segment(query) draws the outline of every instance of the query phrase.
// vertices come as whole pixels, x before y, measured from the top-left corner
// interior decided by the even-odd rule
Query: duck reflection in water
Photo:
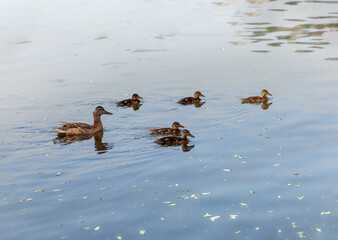
[[[182,151],[185,152],[189,152],[193,147],[194,149],[195,145],[192,145],[188,146],[187,144],[183,144],[182,147]]]
[[[272,103],[263,102],[261,105],[261,107],[263,110],[267,110],[269,108]]]
[[[111,149],[113,148],[113,144],[105,143],[102,142],[103,135],[103,131],[102,131],[95,134],[90,134],[74,135],[70,135],[58,134],[58,135],[53,141],[54,144],[67,145],[77,142],[88,140],[94,137],[95,145],[94,143],[95,149],[99,155],[107,152]]]

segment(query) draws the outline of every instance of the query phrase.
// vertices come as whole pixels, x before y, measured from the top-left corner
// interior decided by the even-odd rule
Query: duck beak
[[[111,115],[113,115],[113,113],[106,111],[105,110],[104,114]]]
[[[139,99],[144,99],[142,97],[138,96]]]
[[[190,137],[195,138],[192,134],[189,134]]]
[[[202,93],[200,96],[205,97]]]
[[[271,96],[273,95],[268,92],[268,93],[266,94]]]
[[[185,127],[179,124],[179,127],[183,128]]]

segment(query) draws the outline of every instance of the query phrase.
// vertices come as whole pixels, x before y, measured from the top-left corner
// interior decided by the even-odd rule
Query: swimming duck
[[[140,103],[140,100],[138,100],[143,98],[141,97],[137,94],[133,94],[132,97],[132,99],[126,99],[116,103],[118,107],[119,106],[128,106],[128,107],[132,106],[136,104],[136,105]]]
[[[255,96],[246,98],[242,98],[242,103],[256,103],[267,102],[268,100],[268,99],[267,95],[273,96],[268,92],[268,90],[263,89],[261,92],[262,97],[258,96]]]
[[[175,122],[172,124],[172,128],[168,128],[154,129],[150,129],[150,131],[154,134],[171,134],[176,135],[180,134],[181,130],[178,128],[183,128],[185,127],[179,124],[181,123]]]
[[[160,145],[167,145],[169,146],[185,144],[189,143],[189,139],[186,137],[189,136],[194,138],[194,136],[190,134],[191,133],[187,130],[185,128],[182,132],[182,137],[164,137],[157,140],[155,142]]]
[[[194,94],[194,97],[188,97],[184,98],[177,102],[178,103],[183,105],[187,105],[195,103],[199,103],[201,101],[200,96],[205,97],[200,91],[196,91]]]
[[[58,128],[54,128],[54,130],[60,134],[72,135],[85,134],[94,134],[103,130],[103,126],[101,120],[101,115],[106,114],[111,115],[113,114],[107,111],[101,106],[97,106],[93,113],[94,122],[93,125],[91,125],[84,123],[74,123],[60,122],[64,124],[63,126]]]

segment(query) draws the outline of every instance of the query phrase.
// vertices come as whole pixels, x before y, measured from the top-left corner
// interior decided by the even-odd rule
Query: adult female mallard
[[[93,125],[91,125],[84,123],[74,123],[60,122],[64,124],[63,126],[58,128],[54,128],[54,130],[60,134],[72,135],[85,134],[94,134],[103,130],[103,126],[101,120],[101,115],[106,114],[111,115],[113,114],[105,110],[102,106],[97,106],[93,113],[94,122]]]

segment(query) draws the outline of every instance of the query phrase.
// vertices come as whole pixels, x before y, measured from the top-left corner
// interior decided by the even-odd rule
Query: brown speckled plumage
[[[135,104],[139,104],[140,102],[140,100],[138,100],[143,98],[141,97],[137,94],[133,94],[132,98],[130,99],[126,99],[116,103],[118,107],[119,106],[127,106],[129,107],[134,105]]]
[[[175,136],[169,137],[164,137],[157,140],[155,142],[160,145],[176,146],[178,145],[185,144],[189,143],[189,139],[186,137],[189,136],[195,138],[193,137],[195,136],[191,135],[189,131],[185,129],[185,130],[182,131],[182,137],[173,137]]]
[[[178,103],[183,105],[187,105],[191,104],[198,103],[201,101],[200,96],[205,97],[200,91],[196,91],[194,94],[194,97],[188,97],[184,98],[177,102]]]
[[[99,106],[98,106],[93,113],[94,122],[93,125],[91,125],[84,123],[72,123],[62,122],[64,125],[58,128],[54,128],[55,132],[56,131],[60,134],[72,135],[87,134],[93,134],[99,132],[103,130],[103,126],[101,120],[101,115],[105,114],[112,115],[112,113],[106,111],[103,107]]]
[[[185,127],[181,125],[177,122],[175,122],[172,124],[172,128],[168,128],[154,129],[150,129],[150,131],[154,134],[168,134],[179,135],[181,132],[180,127],[183,128]]]
[[[246,98],[242,98],[242,103],[254,103],[267,102],[268,100],[267,94],[268,95],[272,96],[267,90],[263,89],[261,92],[262,97],[258,96],[255,96]]]

